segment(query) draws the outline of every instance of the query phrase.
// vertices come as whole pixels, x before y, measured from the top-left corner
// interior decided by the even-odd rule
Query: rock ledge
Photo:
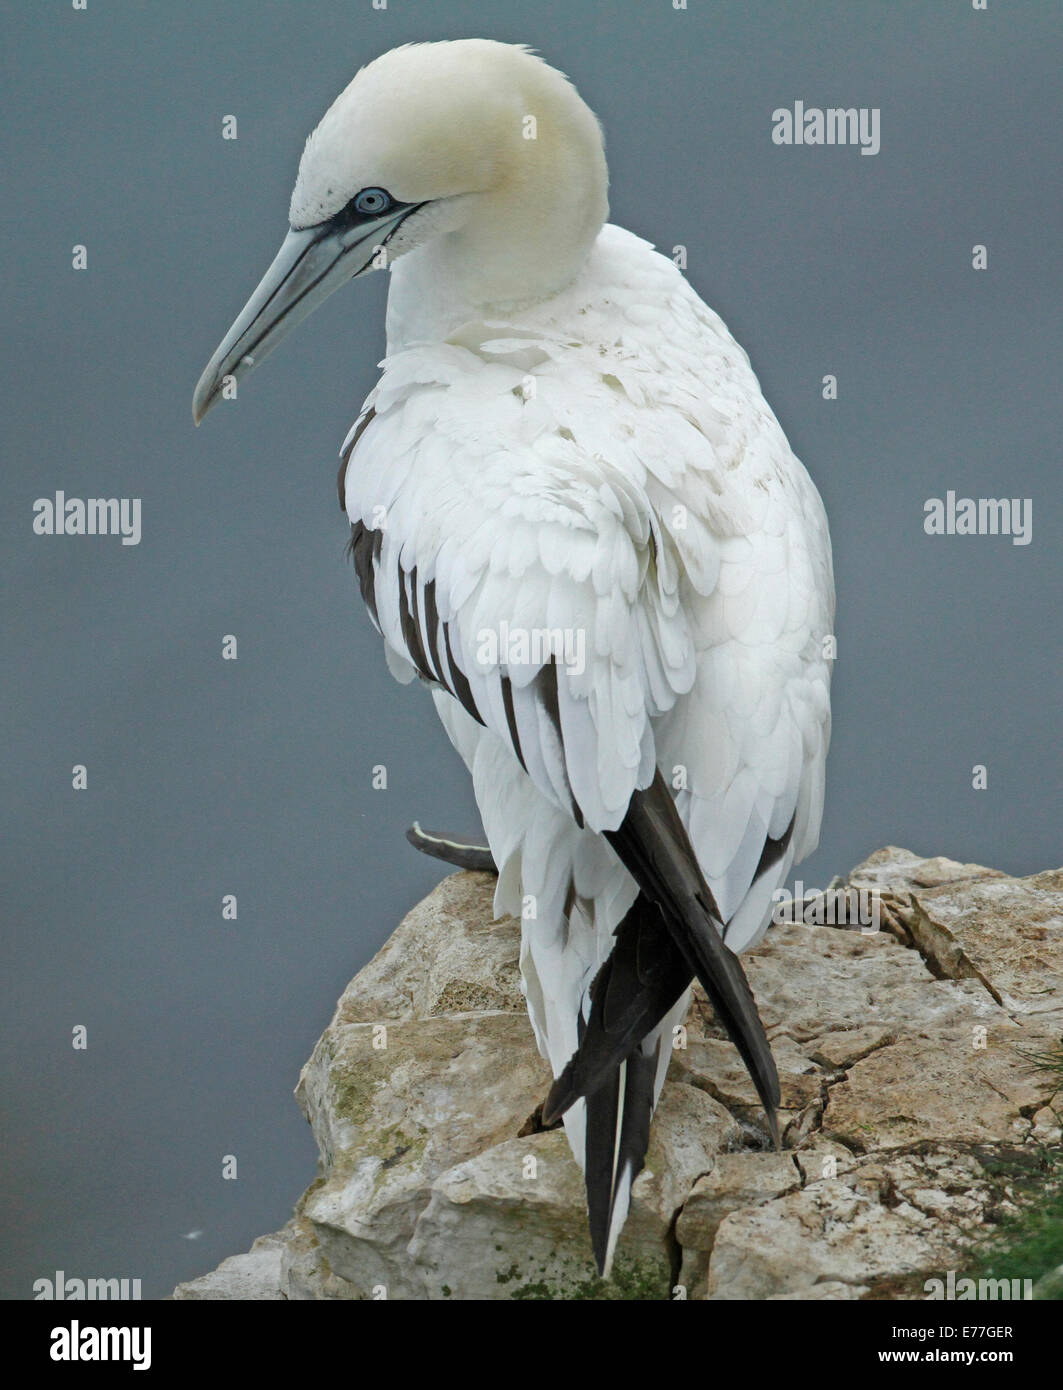
[[[574,1298],[842,1299],[909,1296],[921,1276],[945,1278],[983,1227],[1014,1207],[1005,1171],[1060,1143],[1063,1102],[1056,1079],[1029,1057],[1057,1045],[1063,1029],[1063,870],[1016,879],[991,869],[889,847],[852,870],[845,887],[880,895],[882,931],[781,923],[744,960],[779,1065],[785,1152],[766,1151],[753,1089],[703,996],[696,997],[657,1112],[646,1169],[638,1179],[612,1282],[595,1277],[586,1228],[581,1177],[560,1131],[526,1133],[529,1114],[549,1089],[549,1070],[536,1052],[518,982],[519,924],[491,920],[493,880],[484,874],[455,873],[418,905],[347,988],[303,1072],[296,1093],[319,1146],[319,1172],[285,1228],[174,1291],[175,1299],[447,1299]]]

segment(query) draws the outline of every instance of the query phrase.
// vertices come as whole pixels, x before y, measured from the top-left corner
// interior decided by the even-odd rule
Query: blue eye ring
[[[365,216],[379,216],[386,212],[392,205],[394,201],[386,190],[376,187],[368,187],[357,193],[351,201],[351,206],[356,213]]]

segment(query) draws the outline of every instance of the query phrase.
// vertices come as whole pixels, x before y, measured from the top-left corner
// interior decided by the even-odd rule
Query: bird
[[[385,360],[341,451],[338,488],[361,594],[396,679],[426,685],[447,735],[470,772],[487,847],[413,831],[439,857],[498,871],[493,910],[521,921],[520,981],[536,1043],[554,1078],[540,1115],[543,1129],[561,1125],[584,1176],[591,1249],[599,1274],[608,1278],[648,1144],[651,1120],[697,979],[748,1070],[763,1107],[768,1140],[778,1146],[778,1070],[739,955],[762,939],[789,870],[818,844],[829,738],[834,588],[828,521],[818,492],[764,397],[747,355],[670,256],[610,221],[602,126],[567,77],[526,46],[471,38],[403,45],[363,65],[305,142],[291,198],[288,232],[274,260],[215,352],[193,392],[196,424],[333,291],[377,268],[389,270]]]

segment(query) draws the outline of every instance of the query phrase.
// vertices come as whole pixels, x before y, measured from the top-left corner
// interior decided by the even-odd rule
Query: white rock
[[[699,990],[686,1025],[686,1048],[675,1052],[609,1287],[597,1280],[591,1258],[581,1176],[561,1131],[537,1132],[526,1123],[550,1086],[549,1070],[537,1053],[518,984],[519,924],[491,921],[492,878],[456,873],[418,905],[346,990],[301,1076],[297,1093],[319,1146],[320,1170],[286,1228],[174,1292],[181,1299],[357,1300],[362,1299],[669,1298],[676,1275],[686,1298],[823,1299],[921,1297],[922,1281],[958,1267],[983,1216],[1015,1210],[1005,1183],[981,1165],[1060,1142],[1061,1103],[1051,1074],[1031,1058],[1058,1045],[1063,999],[1059,920],[1063,881],[1057,872],[1017,881],[990,869],[890,848],[872,856],[849,875],[849,886],[889,893],[897,936],[802,925],[778,925],[744,961],[779,1065],[787,1152],[770,1153],[755,1091]]]
[[[206,1300],[273,1301],[284,1300],[286,1296],[282,1289],[282,1264],[285,1246],[283,1232],[258,1238],[247,1253],[227,1258],[213,1272],[178,1285],[172,1294],[175,1300]]]

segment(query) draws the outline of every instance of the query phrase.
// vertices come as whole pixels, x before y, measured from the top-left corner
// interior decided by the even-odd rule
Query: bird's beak
[[[290,230],[272,264],[215,352],[199,380],[193,396],[193,421],[198,425],[212,405],[221,398],[225,379],[243,380],[294,326],[302,321],[335,290],[369,268],[403,219],[419,205],[404,205],[374,219],[338,217],[306,229]]]

